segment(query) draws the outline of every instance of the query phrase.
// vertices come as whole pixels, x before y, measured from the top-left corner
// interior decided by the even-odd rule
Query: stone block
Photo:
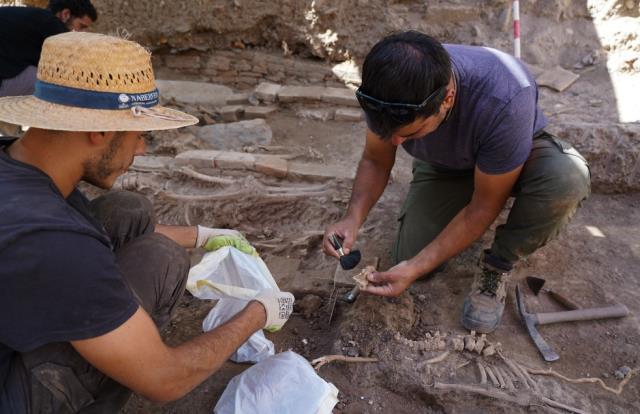
[[[539,86],[545,86],[553,89],[559,92],[561,92],[565,90],[579,78],[579,75],[565,69],[559,66],[553,68],[545,71],[536,78],[536,81]]]
[[[215,167],[221,169],[231,169],[250,170],[254,170],[255,166],[255,156],[251,154],[240,152],[231,152],[223,151],[217,156],[215,160]]]
[[[336,88],[330,87],[325,89],[324,93],[322,95],[322,101],[338,105],[343,105],[348,106],[359,107],[359,104],[355,95],[355,92],[349,89],[345,88]]]
[[[287,160],[274,156],[270,156],[256,155],[255,170],[256,171],[266,175],[282,178],[286,177],[288,172],[288,164]]]
[[[278,84],[267,82],[261,82],[256,88],[254,92],[254,96],[260,101],[270,103],[276,102],[278,93],[283,86]]]
[[[270,145],[273,133],[268,124],[262,119],[255,119],[230,123],[212,125],[199,128],[196,135],[212,148],[223,150],[235,150],[250,145]]]
[[[228,105],[230,106],[225,106],[221,108],[219,112],[222,118],[226,122],[234,122],[241,118],[245,111],[244,107],[240,105]]]
[[[184,165],[188,165],[196,167],[209,168],[215,168],[215,160],[221,152],[213,150],[189,150],[191,151],[186,151],[179,154],[175,157],[175,164],[179,166]]]
[[[232,94],[232,90],[225,86],[203,82],[182,81],[156,80],[156,84],[163,99],[174,99],[178,102],[190,104],[197,104],[215,106],[222,106],[226,104],[226,98]]]
[[[334,119],[337,121],[342,121],[357,122],[363,120],[363,111],[359,109],[354,109],[340,108],[335,111],[335,115]]]
[[[303,178],[308,180],[323,181],[336,179],[347,180],[354,180],[355,175],[354,167],[345,168],[345,166],[316,164],[292,161],[288,163],[288,175],[293,178]]]
[[[200,69],[201,64],[200,61],[200,57],[197,55],[169,55],[165,57],[165,65],[170,68],[175,69],[192,69],[196,70]]]
[[[321,109],[303,109],[296,112],[296,116],[305,119],[318,120],[323,122],[334,118],[334,110],[330,109],[323,108]]]
[[[315,102],[322,101],[322,97],[325,91],[325,87],[315,87],[293,86],[283,86],[278,93],[278,100],[283,103],[300,102],[302,103],[307,102]]]
[[[219,56],[213,56],[206,62],[206,68],[213,69],[217,71],[227,71],[231,70],[231,62],[228,58]]]
[[[136,156],[132,165],[131,164],[131,169],[139,171],[160,171],[165,170],[173,159],[172,157],[164,156]]]
[[[266,118],[278,110],[278,106],[249,106],[245,108],[244,117],[247,119]]]
[[[250,93],[246,92],[248,93],[234,93],[228,96],[226,100],[227,105],[233,105],[248,104],[249,102]]]

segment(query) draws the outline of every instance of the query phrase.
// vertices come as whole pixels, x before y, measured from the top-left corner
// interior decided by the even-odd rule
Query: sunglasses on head
[[[395,103],[382,101],[365,94],[359,88],[356,92],[356,96],[362,108],[378,112],[385,112],[394,117],[405,117],[412,116],[417,112],[425,108],[435,96],[437,96],[446,85],[444,85],[435,90],[420,104]]]

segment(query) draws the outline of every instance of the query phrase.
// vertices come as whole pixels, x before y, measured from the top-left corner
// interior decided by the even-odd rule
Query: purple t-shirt
[[[483,173],[498,174],[509,172],[525,162],[531,150],[533,135],[549,123],[537,105],[538,92],[535,80],[521,61],[503,52],[485,47],[454,45],[443,45],[450,55],[457,84],[456,102],[448,120],[440,125],[437,130],[419,139],[408,140],[402,144],[405,150],[414,157],[444,169],[461,170],[472,169],[477,166]]]

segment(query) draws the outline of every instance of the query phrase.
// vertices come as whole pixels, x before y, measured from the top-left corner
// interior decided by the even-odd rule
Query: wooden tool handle
[[[573,310],[580,309],[580,306],[568,298],[557,292],[552,290],[549,290],[549,295],[553,297],[553,299],[567,308]]]
[[[614,306],[598,308],[571,310],[573,311],[542,313],[535,314],[537,319],[537,325],[541,325],[562,322],[589,320],[624,317],[628,315],[629,311],[627,307],[623,305],[614,305]]]

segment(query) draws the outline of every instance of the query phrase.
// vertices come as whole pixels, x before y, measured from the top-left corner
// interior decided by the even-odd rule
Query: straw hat
[[[0,120],[13,124],[53,130],[74,131],[142,131],[171,129],[196,124],[198,119],[185,113],[159,106],[159,94],[155,84],[150,53],[136,43],[119,38],[93,33],[69,32],[47,38],[43,45],[37,76],[34,95],[0,98]]]

